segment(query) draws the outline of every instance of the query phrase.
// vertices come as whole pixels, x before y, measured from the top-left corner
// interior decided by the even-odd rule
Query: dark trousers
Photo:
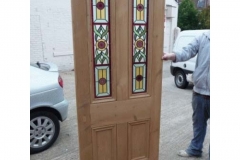
[[[193,125],[193,138],[187,150],[186,150],[188,154],[196,156],[201,156],[202,152],[203,144],[205,138],[207,127],[207,122],[209,118],[210,120],[210,96],[205,96],[195,93],[193,93],[192,102],[193,113],[192,117]]]

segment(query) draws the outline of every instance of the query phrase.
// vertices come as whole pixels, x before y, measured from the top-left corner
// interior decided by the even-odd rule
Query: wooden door
[[[161,58],[163,50],[164,10],[164,0],[72,0],[72,9],[73,29],[76,84],[76,92],[80,153],[81,160],[157,160],[159,152],[160,118],[161,94],[162,68],[162,63]]]

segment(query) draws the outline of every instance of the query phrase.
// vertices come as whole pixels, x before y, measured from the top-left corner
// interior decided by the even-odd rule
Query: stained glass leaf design
[[[101,38],[102,40],[104,36],[105,37],[107,35],[108,31],[108,27],[107,25],[105,30],[102,26],[102,30],[103,32],[101,36]]]
[[[108,50],[106,50],[106,53],[103,53],[102,51],[101,56],[102,54],[101,64],[103,64],[106,59],[107,63],[109,63],[108,52]]]
[[[101,37],[101,35],[98,31],[95,25],[94,27],[95,39],[96,42],[97,40],[98,39],[96,38]]]
[[[95,60],[95,64],[97,64],[97,61],[101,58],[101,54],[98,54],[96,55]],[[95,52],[97,53],[97,51]]]
[[[145,49],[142,51],[138,50],[138,51],[135,50],[134,60],[138,60],[138,62],[142,62],[141,61],[144,57],[144,61],[146,61]]]

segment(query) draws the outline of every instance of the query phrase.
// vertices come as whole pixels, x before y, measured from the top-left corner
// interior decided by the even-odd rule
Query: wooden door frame
[[[90,13],[89,10],[90,0],[72,0],[72,15],[73,35],[75,71],[76,92],[76,96],[77,112],[78,122],[79,144],[80,156],[82,160],[92,160],[93,158],[92,151],[93,153],[92,136],[91,122],[90,111],[90,105],[93,99],[92,92],[90,88],[92,68],[89,64],[92,60],[91,53],[92,53],[91,49],[88,45],[90,41],[88,37],[90,37],[91,31]],[[163,53],[164,22],[164,16],[165,0],[150,0],[149,5],[149,10],[153,10],[149,16],[149,24],[153,24],[149,28],[149,43],[152,45],[149,48],[149,52],[152,52],[154,56],[151,60],[151,66],[149,66],[151,69],[151,86],[148,86],[151,92],[151,96],[153,97],[153,101],[151,103],[151,108],[150,113],[153,120],[150,121],[150,136],[149,143],[151,154],[149,154],[149,160],[157,160],[159,155],[159,141],[156,141],[156,139],[160,139],[160,124],[161,102],[162,80],[162,62],[161,58]],[[113,94],[113,100],[117,96]],[[116,47],[114,43],[112,47]],[[111,0],[115,2],[117,0]],[[113,57],[114,60],[117,57]],[[83,75],[79,73],[85,73]],[[117,83],[114,80],[113,83]],[[156,90],[156,86],[159,87]],[[112,28],[113,30],[116,28]],[[84,148],[81,146],[85,146]]]

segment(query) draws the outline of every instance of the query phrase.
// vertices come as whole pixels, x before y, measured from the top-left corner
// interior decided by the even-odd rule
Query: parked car
[[[193,73],[195,69],[195,65],[197,57],[197,54],[196,56],[192,58],[187,61],[183,62],[177,62],[175,63],[171,62],[170,70],[172,75],[174,76],[174,80],[175,84],[178,88],[185,89],[188,85],[190,81],[192,84],[192,73]],[[209,30],[186,30],[181,32],[180,32],[175,42],[173,47],[173,51],[178,51],[189,44],[195,37]]]
[[[31,63],[30,66],[30,153],[37,153],[45,150],[49,148],[55,142],[59,135],[60,127],[59,121],[63,121],[67,118],[68,108],[68,104],[67,100],[65,100],[63,92],[63,81],[60,75],[59,76],[58,68],[55,64],[51,63],[42,63],[36,62],[38,63]]]

